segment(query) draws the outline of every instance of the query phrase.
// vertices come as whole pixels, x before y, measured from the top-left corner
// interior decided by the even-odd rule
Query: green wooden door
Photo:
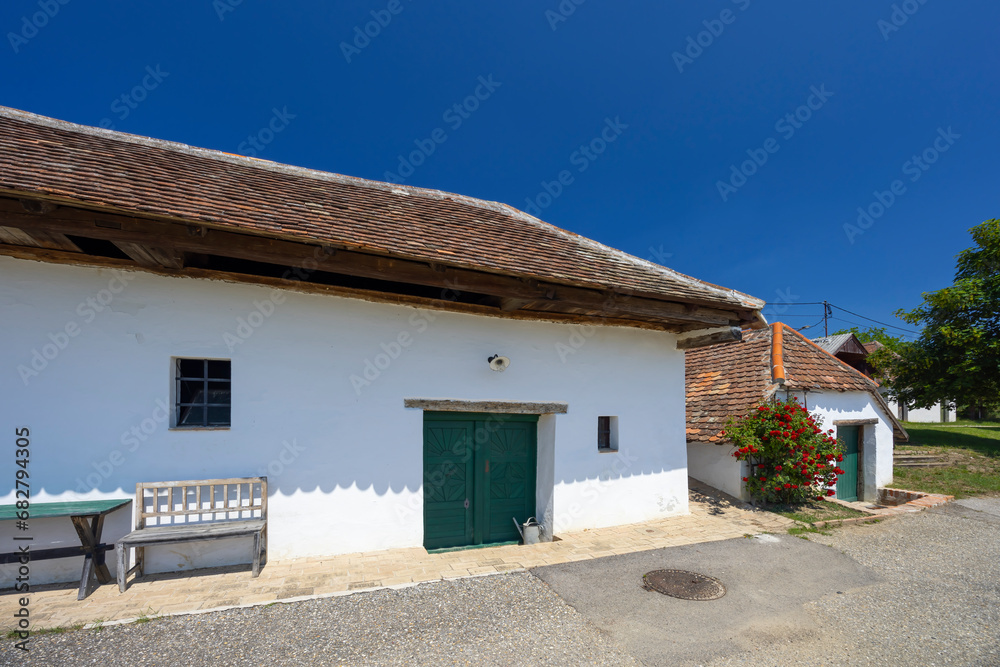
[[[859,440],[862,429],[858,426],[837,426],[837,433],[838,439],[844,448],[844,459],[839,466],[846,472],[838,478],[836,488],[836,498],[848,501],[858,501]]]
[[[463,413],[438,413],[426,412],[424,420],[424,547],[430,549],[513,541],[519,538],[513,519],[523,522],[535,512],[535,488],[537,453],[537,415],[502,415]]]
[[[424,508],[425,548],[432,548],[471,543],[473,532],[472,515],[468,510],[472,497],[474,470],[472,457],[469,453],[474,443],[474,421],[438,421],[432,422],[425,420],[424,429]]]

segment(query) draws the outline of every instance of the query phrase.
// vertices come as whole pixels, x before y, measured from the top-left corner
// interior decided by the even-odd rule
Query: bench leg
[[[117,568],[117,580],[120,593],[124,593],[126,589],[127,585],[126,581],[128,572],[128,547],[120,543],[116,544]]]
[[[252,575],[255,578],[259,576],[260,570],[261,553],[262,533],[259,531],[253,534],[253,552]]]

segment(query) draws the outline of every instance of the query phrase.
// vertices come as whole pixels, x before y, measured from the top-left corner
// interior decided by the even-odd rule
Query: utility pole
[[[832,315],[832,309],[826,300],[823,301],[824,313],[824,319],[823,317],[824,325],[824,337],[828,337],[828,322],[827,320],[828,316]]]

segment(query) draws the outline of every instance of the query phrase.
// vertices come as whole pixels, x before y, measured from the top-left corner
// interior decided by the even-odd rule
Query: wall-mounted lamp
[[[499,372],[503,372],[510,364],[510,359],[506,357],[495,354],[488,358],[488,362],[491,370]]]

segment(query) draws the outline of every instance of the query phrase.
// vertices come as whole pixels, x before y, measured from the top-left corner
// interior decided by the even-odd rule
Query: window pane
[[[208,377],[216,379],[227,379],[231,377],[231,362],[228,360],[208,360]]]
[[[598,418],[598,448],[609,448],[611,445],[610,430],[610,418],[606,416],[602,416]]]
[[[204,377],[204,361],[196,359],[181,359],[179,361],[181,377]]]
[[[214,426],[229,426],[231,420],[230,415],[231,411],[229,407],[211,407],[207,408],[208,412],[208,424]]]
[[[205,426],[205,407],[198,407],[182,406],[178,408],[178,426]]]
[[[211,404],[220,404],[229,405],[231,401],[231,385],[227,382],[208,382],[209,390],[207,402]]]
[[[204,403],[204,382],[196,380],[183,380],[180,382],[179,403]]]

